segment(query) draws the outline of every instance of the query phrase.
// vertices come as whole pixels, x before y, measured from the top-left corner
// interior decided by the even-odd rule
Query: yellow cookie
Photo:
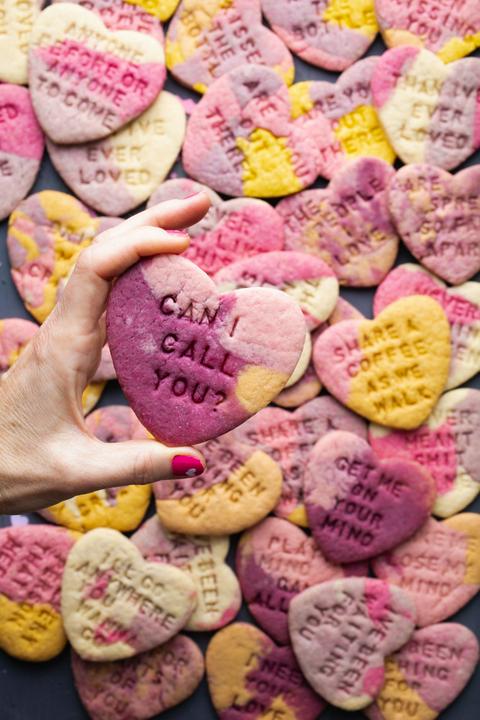
[[[402,429],[415,429],[428,417],[444,388],[448,377],[451,351],[449,323],[441,305],[428,296],[414,295],[392,303],[373,320],[350,320],[339,323],[329,328],[318,337],[314,345],[313,359],[316,372],[327,389],[346,406],[376,423]]]
[[[0,10],[0,82],[4,82],[25,85],[28,81],[28,52],[33,25],[41,10],[45,0],[2,0]]]

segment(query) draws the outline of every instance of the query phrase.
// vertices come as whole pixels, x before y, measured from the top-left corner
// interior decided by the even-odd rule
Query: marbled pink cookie
[[[30,341],[38,330],[38,325],[28,320],[17,318],[7,318],[5,319],[0,319],[0,376],[10,368],[18,358],[25,347]]]
[[[392,165],[395,159],[395,154],[388,141],[373,105],[371,90],[371,79],[379,58],[372,56],[357,62],[340,76],[335,83],[324,81],[304,81],[293,85],[289,90],[292,103],[292,115],[295,125],[302,127],[313,136],[321,155],[320,175],[329,179],[349,160],[364,156],[374,156]]]
[[[302,406],[292,413],[278,408],[267,407],[234,431],[234,436],[241,442],[266,452],[281,465],[284,477],[282,497],[274,512],[279,516],[301,525],[308,525],[303,502],[304,493],[303,482],[307,459],[311,449],[318,439],[332,430],[345,430],[366,438],[366,427],[364,421],[341,405],[331,397],[323,396],[314,399]]]
[[[154,101],[163,87],[166,77],[163,48],[157,40],[143,33],[108,30],[96,14],[73,3],[57,3],[46,8],[36,20],[32,32],[29,53],[29,84],[36,115],[40,124],[50,139],[59,144],[81,143],[106,137],[143,113]]]
[[[462,691],[475,671],[479,656],[479,644],[475,634],[465,626],[455,623],[441,623],[415,631],[407,644],[387,659],[385,665],[385,684],[373,704],[363,711],[370,720],[400,720],[405,717],[419,720],[428,718],[434,720]]]
[[[260,4],[259,0],[229,0],[225,1],[213,0],[182,0],[169,26],[166,41],[166,58],[167,66],[175,79],[184,85],[204,94],[214,81],[226,73],[240,66],[253,63],[267,66],[272,69],[289,84],[293,82],[294,72],[293,58],[285,45],[278,36],[262,24]]]
[[[384,582],[368,578],[348,578],[319,584],[304,591],[292,600],[289,611],[289,628],[293,648],[303,673],[314,689],[333,705],[348,710],[362,709],[370,704],[382,688],[385,672],[384,662],[386,657],[406,643],[415,628],[415,607],[407,593]]]
[[[27,194],[31,188],[39,170],[44,149],[44,136],[35,116],[29,92],[26,88],[1,82],[0,87],[0,220],[5,219]]]
[[[315,540],[325,556],[332,562],[339,564],[355,562],[373,557],[397,545],[413,535],[429,517],[435,497],[435,488],[431,475],[418,464],[403,458],[398,459],[380,460],[366,441],[351,433],[339,431],[329,433],[315,444],[308,458],[304,482],[305,503],[309,524]]]
[[[428,163],[448,170],[456,167],[465,160],[480,146],[480,105],[478,98],[480,87],[480,58],[467,58],[446,64],[431,52],[420,47],[402,46],[388,50],[380,56],[372,78],[372,93],[374,104],[383,127],[394,150],[404,163]]]
[[[386,162],[375,158],[359,158],[344,166],[335,176],[326,189],[313,189],[302,192],[281,201],[275,208],[284,220],[286,237],[285,248],[289,250],[301,251],[321,257],[335,272],[341,284],[356,287],[367,287],[379,284],[395,262],[399,240],[389,214],[387,198],[387,187],[395,172]]]
[[[274,30],[295,53],[304,60],[317,66],[334,71],[341,71],[348,67],[356,60],[364,55],[376,36],[378,28],[375,16],[373,0],[344,0],[340,2],[333,0],[299,0],[293,3],[288,0],[261,0],[262,10]]]
[[[476,165],[453,175],[433,165],[419,164],[401,167],[389,185],[389,208],[398,230],[410,252],[429,270],[453,285],[459,285],[474,276],[480,269],[480,167]]]
[[[304,347],[306,328],[302,313],[297,304],[284,293],[271,288],[252,288],[219,295],[213,281],[191,262],[182,257],[164,255],[139,262],[117,280],[109,296],[107,312],[107,336],[118,378],[132,407],[142,423],[157,438],[172,444],[188,444],[201,442],[231,430],[264,407],[287,383]]]
[[[86,9],[99,15],[106,27],[111,30],[124,30],[144,33],[156,39],[162,44],[164,43],[164,34],[159,15],[160,11],[155,5],[162,5],[163,0],[53,0],[53,3],[68,1],[79,5]]]
[[[218,194],[206,185],[204,185],[186,177],[180,177],[176,178],[171,178],[161,183],[154,191],[147,202],[147,208],[151,207],[159,203],[174,199],[185,199],[199,192],[206,192],[210,199],[211,205],[205,216],[195,225],[189,226],[188,231],[191,238],[201,234],[215,225],[217,213],[216,208],[224,202]]]
[[[166,643],[154,649],[131,658],[114,662],[93,662],[84,660],[73,651],[71,657],[74,682],[81,700],[91,720],[147,720],[177,705],[194,693],[204,675],[204,663],[202,653],[194,641],[183,635],[178,635]]]
[[[163,526],[158,516],[152,516],[132,535],[131,540],[137,547],[148,562],[168,563],[180,568],[189,574],[195,585],[197,592],[197,604],[185,628],[191,631],[212,631],[220,628],[232,621],[239,611],[242,601],[240,586],[236,576],[225,560],[230,548],[229,538],[225,536],[197,536],[172,533]]]
[[[326,560],[312,539],[299,528],[286,520],[269,517],[251,530],[243,534],[238,545],[236,559],[237,573],[245,600],[253,617],[275,642],[287,646],[290,642],[288,630],[288,610],[291,599],[310,586],[332,579],[341,578],[348,574],[366,575],[368,571],[368,564],[358,564],[349,569],[333,564]]]
[[[254,287],[275,287],[285,292],[298,302],[304,314],[308,329],[314,330],[331,315],[338,299],[338,282],[335,274],[323,260],[301,252],[280,251],[263,253],[234,263],[216,273],[214,280],[222,291]]]
[[[91,382],[99,382],[111,380],[116,378],[116,375],[108,344],[105,344],[102,350],[100,361]]]
[[[416,45],[424,47],[435,53],[446,62],[457,59],[474,51],[480,43],[480,4],[475,0],[375,0],[375,10],[378,24],[387,47],[395,47],[401,45]]]
[[[411,539],[382,556],[374,559],[372,565],[375,575],[407,591],[416,604],[417,625],[421,627],[445,620],[459,610],[477,594],[480,588],[480,515],[472,513],[460,513],[440,522],[431,517]]]
[[[383,458],[396,457],[404,457],[421,464],[429,471],[435,482],[437,495],[432,513],[441,517],[448,517],[463,510],[480,493],[480,447],[476,441],[480,431],[480,390],[471,388],[460,388],[446,393],[442,396],[425,423],[415,430],[409,431],[399,431],[371,424],[369,430],[369,441],[378,456]]]
[[[244,65],[219,78],[196,106],[190,117],[183,152],[184,169],[189,175],[222,193],[237,196],[274,197],[296,192],[310,185],[317,177],[320,167],[320,154],[314,139],[300,127],[295,127],[291,116],[292,108],[287,87],[274,71],[259,65]]]
[[[399,299],[411,295],[428,295],[442,306],[450,325],[451,345],[451,362],[446,389],[452,389],[462,384],[480,372],[480,282],[467,282],[460,286],[448,288],[443,282],[418,265],[407,263],[393,269],[377,289],[374,298],[374,314],[378,315],[389,305]]]

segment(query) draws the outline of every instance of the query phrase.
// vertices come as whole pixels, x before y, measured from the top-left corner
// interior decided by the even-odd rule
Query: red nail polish
[[[196,457],[184,455],[176,455],[173,459],[171,465],[174,476],[179,477],[194,477],[204,473],[205,467],[201,461]]]

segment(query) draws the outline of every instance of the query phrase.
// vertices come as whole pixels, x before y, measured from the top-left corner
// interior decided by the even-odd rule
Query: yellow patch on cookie
[[[443,62],[448,63],[463,58],[463,57],[472,53],[480,47],[480,32],[463,38],[451,38],[436,54]]]
[[[278,464],[264,452],[256,451],[239,467],[230,474],[226,481],[215,484],[192,495],[186,495],[182,498],[169,500],[157,499],[156,504],[158,514],[163,525],[173,532],[204,535],[224,535],[239,532],[257,523],[272,511],[280,497],[282,486],[282,472]]]
[[[383,720],[403,720],[407,717],[412,717],[416,720],[435,720],[439,713],[433,710],[425,703],[420,695],[406,680],[396,662],[391,657],[386,659],[385,664],[385,682],[382,689],[377,697],[375,702],[379,709]]]
[[[0,647],[12,656],[21,660],[37,662],[50,660],[59,654],[66,644],[66,637],[61,616],[50,604],[32,604],[11,601],[7,596],[0,594]]]
[[[314,105],[310,95],[310,90],[311,82],[307,81],[296,83],[288,88],[291,106],[291,116],[294,121],[297,118],[307,114],[313,109]]]
[[[480,585],[480,523],[478,514],[472,513],[463,513],[451,517],[441,522],[448,528],[459,532],[466,536],[466,557],[464,583],[467,585]]]
[[[348,158],[367,156],[376,156],[391,164],[395,161],[395,154],[380,123],[376,110],[371,105],[360,105],[352,111],[343,116],[336,121],[334,129],[334,134]]]
[[[322,15],[324,21],[333,23],[343,28],[347,28],[363,34],[369,37],[375,36],[378,31],[378,26],[375,13],[374,4],[374,0],[330,0]]]
[[[181,0],[124,0],[129,4],[140,7],[148,13],[153,16],[164,22],[168,20],[174,13],[180,1]]]
[[[275,397],[286,384],[289,379],[288,375],[273,370],[262,366],[247,366],[239,373],[235,390],[236,397],[242,406],[248,413],[253,414],[257,412],[268,404],[270,398]]]
[[[105,381],[91,382],[85,389],[82,396],[82,406],[84,414],[88,414],[95,406],[99,400],[101,396],[106,385]]]
[[[244,154],[242,179],[244,195],[256,197],[276,197],[299,191],[303,188],[303,184],[295,173],[293,163],[293,154],[286,137],[277,137],[267,130],[257,127],[247,138],[237,136],[236,145]]]

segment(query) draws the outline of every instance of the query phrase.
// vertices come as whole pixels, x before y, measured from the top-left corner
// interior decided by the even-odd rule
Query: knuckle
[[[136,454],[133,464],[132,475],[133,473],[132,482],[135,484],[147,484],[155,480],[155,463],[153,453],[147,451],[143,451]]]

